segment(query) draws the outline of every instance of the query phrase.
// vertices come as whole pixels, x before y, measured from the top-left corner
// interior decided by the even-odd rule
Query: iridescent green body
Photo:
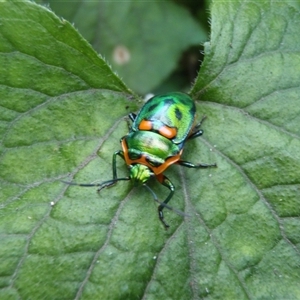
[[[153,124],[153,129],[158,131],[160,127],[165,126],[172,128],[176,128],[177,132],[176,136],[172,140],[173,143],[178,144],[184,142],[189,134],[192,127],[194,123],[196,108],[193,100],[187,95],[183,93],[175,92],[173,93],[156,96],[149,100],[141,109],[139,113],[136,117],[132,126],[132,131],[136,131],[139,130],[139,126],[143,120],[150,120]]]
[[[196,109],[193,101],[188,95],[178,92],[154,97],[147,102],[141,109],[137,116],[131,115],[133,122],[130,133],[122,138],[122,146],[126,162],[129,166],[138,165],[132,169],[148,167],[156,176],[160,174],[172,164],[178,161],[182,153],[183,146],[193,127]],[[148,176],[142,179],[141,183],[146,182],[151,175],[149,171]],[[136,177],[132,174],[131,178],[135,181]]]
[[[170,190],[169,194],[163,202],[161,202],[155,198],[160,204],[158,207],[159,218],[166,228],[170,227],[164,220],[163,209],[166,207],[170,208],[167,204],[172,197],[175,191],[175,186],[163,173],[167,168],[173,164],[177,164],[191,168],[200,168],[215,167],[217,164],[194,164],[190,162],[181,160],[184,145],[187,140],[195,138],[203,134],[203,131],[199,129],[203,119],[199,123],[195,125],[195,120],[196,108],[193,100],[187,94],[175,92],[156,96],[150,99],[141,109],[137,115],[132,113],[128,116],[133,122],[129,133],[121,139],[122,150],[116,151],[113,155],[112,165],[113,171],[113,179],[95,185],[100,186],[99,191],[103,188],[108,187],[121,180],[131,180],[135,184],[144,185],[151,177],[155,177],[159,182]],[[116,157],[119,156],[124,159],[129,169],[129,177],[117,178]],[[92,184],[84,184],[81,186],[96,186]],[[145,186],[155,195],[147,185]]]
[[[177,155],[181,150],[179,146],[175,144],[170,140],[156,133],[149,131],[131,131],[128,135],[124,137],[127,146],[129,158],[132,160],[136,160],[142,156],[142,155],[146,155],[148,163],[152,166],[156,167],[165,163],[166,160],[170,157]]]
[[[115,164],[115,156],[118,155],[124,159],[129,168],[129,178],[136,184],[145,184],[151,177],[155,177],[159,182],[170,190],[170,194],[168,196],[158,208],[159,218],[167,229],[168,225],[164,222],[163,209],[167,204],[174,194],[175,188],[172,183],[163,173],[169,166],[176,163],[191,168],[204,168],[217,165],[213,164],[193,164],[189,162],[181,160],[181,157],[186,140],[200,136],[203,132],[200,128],[201,122],[195,126],[195,120],[196,108],[193,100],[187,94],[176,92],[153,97],[143,106],[138,114],[130,114],[129,116],[133,123],[130,132],[121,139],[122,151],[119,151],[114,154],[113,164]],[[116,178],[116,172],[114,171],[114,178]]]

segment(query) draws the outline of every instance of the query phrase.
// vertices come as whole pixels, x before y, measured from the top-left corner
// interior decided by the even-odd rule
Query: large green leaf
[[[177,5],[171,1],[139,1],[129,0],[116,2],[112,1],[70,1],[59,1],[51,0],[46,1],[55,12],[75,24],[84,37],[105,57],[130,88],[142,94],[151,92],[174,71],[183,52],[192,46],[198,46],[208,38],[206,32],[184,7]]]
[[[290,3],[262,1],[255,2],[237,1],[223,3],[215,2],[212,7],[212,16],[211,41],[205,45],[206,58],[191,94],[202,101],[202,108],[209,117],[209,128],[208,143],[214,146],[214,150],[218,157],[218,172],[214,173],[213,180],[217,184],[218,196],[210,201],[209,213],[205,212],[204,207],[199,208],[203,221],[206,225],[217,256],[221,257],[220,266],[224,267],[247,298],[260,299],[300,299],[300,181],[300,142],[299,138],[300,118],[300,50],[299,19],[300,7],[296,2]],[[226,290],[234,292],[232,280]],[[226,293],[221,288],[220,293]]]
[[[120,148],[119,140],[127,131],[126,113],[137,110],[137,102],[126,87],[69,23],[61,20],[48,10],[29,2],[0,3],[0,121],[1,127],[0,188],[0,299],[195,299],[207,297],[213,299],[300,299],[299,211],[300,203],[299,181],[300,175],[298,94],[300,73],[299,52],[300,38],[298,32],[299,9],[296,4],[260,2],[232,1],[214,3],[211,10],[212,16],[211,41],[206,46],[206,57],[199,76],[191,93],[197,101],[198,115],[206,114],[208,118],[204,124],[204,136],[187,144],[183,158],[195,162],[218,162],[218,169],[196,170],[173,166],[166,172],[177,188],[170,204],[188,215],[184,218],[169,211],[165,212],[166,221],[172,226],[166,232],[157,217],[156,205],[151,196],[143,187],[132,189],[131,183],[123,182],[98,194],[95,189],[64,185],[60,179],[86,183],[111,179],[111,154]],[[167,190],[154,181],[149,184],[161,199],[167,195]],[[118,169],[120,176],[127,173],[125,163],[119,160]]]

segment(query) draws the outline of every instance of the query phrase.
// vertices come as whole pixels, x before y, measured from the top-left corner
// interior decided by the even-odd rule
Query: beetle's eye
[[[128,155],[131,160],[136,160],[140,158],[141,158],[141,153],[138,153],[129,151]]]
[[[153,167],[159,167],[162,163],[158,161],[154,161],[148,158],[146,158],[146,160],[149,164],[150,165]]]

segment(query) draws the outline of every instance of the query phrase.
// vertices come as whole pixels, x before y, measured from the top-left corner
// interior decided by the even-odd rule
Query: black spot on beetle
[[[181,120],[182,119],[182,115],[183,115],[179,108],[177,106],[175,110],[175,115],[178,120]]]
[[[154,104],[152,105],[147,109],[150,111],[151,111],[157,108],[157,106],[158,105]]]
[[[164,103],[168,105],[171,105],[176,103],[173,98],[166,98],[168,99],[164,99]]]

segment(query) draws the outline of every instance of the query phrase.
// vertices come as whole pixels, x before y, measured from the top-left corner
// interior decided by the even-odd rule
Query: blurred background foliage
[[[210,1],[188,1],[184,0],[143,2],[129,1],[82,1],[78,2],[70,1],[44,1],[40,0],[39,3],[47,6],[59,16],[71,22],[100,55],[104,57],[112,68],[131,89],[138,94],[155,93],[178,90],[183,91],[188,91],[196,77],[203,59],[203,43],[209,39],[208,8]]]

